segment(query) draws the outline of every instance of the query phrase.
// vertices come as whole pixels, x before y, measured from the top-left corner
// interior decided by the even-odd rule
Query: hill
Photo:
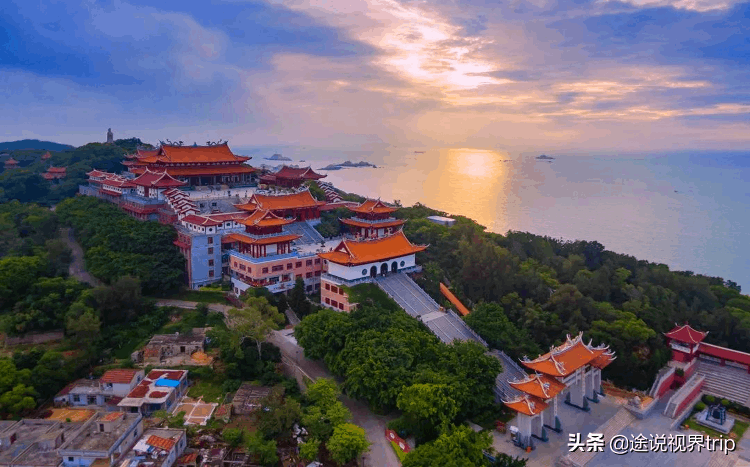
[[[38,150],[65,151],[75,148],[74,146],[63,144],[47,141],[42,141],[34,139],[26,139],[24,140],[5,142],[0,142],[0,151],[29,149]]]

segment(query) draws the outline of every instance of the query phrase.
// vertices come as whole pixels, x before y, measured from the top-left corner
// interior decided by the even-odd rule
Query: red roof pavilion
[[[592,362],[602,355],[608,352],[607,348],[603,346],[599,347],[593,347],[589,344],[582,343],[582,332],[576,338],[572,339],[568,335],[566,342],[557,347],[552,347],[549,352],[533,360],[522,360],[521,363],[528,368],[534,371],[551,376],[560,377],[564,377],[570,375],[578,369]]]
[[[426,249],[427,245],[415,245],[411,243],[401,231],[393,235],[372,240],[360,241],[342,240],[337,247],[330,252],[322,253],[318,253],[320,257],[334,263],[346,266],[352,266],[388,260],[395,258],[417,253]]]
[[[672,330],[665,334],[666,337],[680,342],[693,344],[697,344],[703,341],[708,332],[701,332],[694,329],[688,324],[685,324],[681,326],[677,325]]]
[[[293,168],[285,165],[277,172],[264,175],[260,178],[260,182],[263,183],[287,187],[295,187],[300,186],[303,182],[311,180],[318,180],[327,177],[327,175],[319,174],[312,170],[311,167],[301,168]]]
[[[158,172],[153,172],[147,169],[140,176],[132,180],[132,183],[137,186],[163,188],[182,186],[187,183],[177,180],[171,176],[166,171]]]

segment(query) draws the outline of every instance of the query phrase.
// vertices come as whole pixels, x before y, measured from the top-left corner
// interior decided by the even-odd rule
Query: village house
[[[186,431],[175,429],[148,429],[125,456],[124,460],[120,463],[120,467],[172,467],[185,450],[187,443]]]
[[[116,464],[120,457],[125,454],[136,441],[143,431],[142,416],[137,414],[113,412],[111,413],[100,413],[93,417],[59,449],[59,454],[62,459],[62,467],[110,467]]]
[[[173,334],[158,335],[154,335],[144,349],[136,352],[131,356],[132,360],[137,363],[154,364],[160,364],[165,363],[173,365],[189,364],[191,355],[196,352],[203,352],[205,346],[206,332],[206,328],[194,328],[190,333],[184,334],[177,332]]]
[[[55,406],[73,406],[77,407],[92,406],[102,407],[107,406],[114,406],[134,388],[144,377],[144,371],[137,369],[116,369],[107,371],[100,379],[80,379],[68,385],[54,397],[53,402]]]
[[[119,409],[124,412],[139,413],[147,415],[160,410],[171,410],[175,403],[183,397],[187,390],[188,384],[187,380],[188,370],[151,370],[144,379],[118,403]]]
[[[30,419],[24,419],[19,421],[3,421],[0,426],[0,467],[22,466],[27,467],[58,467],[61,463],[61,459],[58,453],[59,448],[85,425],[81,422],[62,422],[50,420]]]

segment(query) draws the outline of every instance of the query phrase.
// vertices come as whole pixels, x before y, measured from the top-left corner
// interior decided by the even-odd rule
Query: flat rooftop
[[[11,446],[0,453],[0,465],[14,464],[40,466],[44,467],[48,466],[55,467],[60,464],[60,458],[56,449],[51,449],[39,444],[42,443],[52,443],[62,433],[63,441],[70,438],[84,425],[80,422],[74,422],[70,423],[35,419],[24,419],[3,431],[3,436],[16,433],[16,440]]]
[[[100,413],[66,443],[62,447],[61,451],[79,451],[77,450],[104,452],[108,451],[122,435],[128,432],[141,418],[140,414],[117,412],[111,412],[107,413]],[[104,423],[107,431],[101,432],[99,425]]]
[[[299,244],[295,245],[296,250],[302,255],[310,255],[321,252],[327,252],[336,247],[341,241],[340,237],[339,239],[325,240],[322,247],[320,242],[303,244]]]

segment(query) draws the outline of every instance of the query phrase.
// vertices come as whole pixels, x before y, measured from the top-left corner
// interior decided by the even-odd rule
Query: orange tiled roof
[[[545,410],[549,405],[537,397],[526,394],[511,401],[503,401],[506,406],[522,414],[530,416],[536,415]]]
[[[245,206],[254,204],[258,208],[268,210],[281,210],[305,208],[322,206],[327,203],[320,201],[316,201],[307,189],[296,193],[275,196],[271,195],[253,194],[249,202],[243,205],[237,205],[238,208],[245,209]]]
[[[147,169],[146,169],[144,173],[132,181],[135,185],[149,187],[172,187],[185,185],[186,183],[175,179],[165,172],[153,172]]]
[[[197,460],[198,452],[190,452],[192,453],[188,453],[184,454],[176,460],[176,464],[180,465],[181,464],[191,464],[195,462]]]
[[[57,175],[49,173],[42,173],[41,175],[44,179],[48,180],[52,180],[59,177]]]
[[[104,177],[108,175],[112,175],[107,172],[94,169],[89,172],[86,173],[87,176],[92,177]]]
[[[383,222],[371,222],[363,221],[352,218],[339,218],[340,222],[349,225],[357,227],[368,228],[385,228],[399,226],[403,225],[406,221],[402,219],[395,219],[391,221]]]
[[[615,360],[616,358],[613,352],[607,351],[592,361],[590,364],[595,367],[599,369],[603,369]]]
[[[41,156],[42,161],[43,160],[46,160],[51,158],[51,156],[50,152],[46,152],[45,154]]]
[[[271,244],[294,241],[301,237],[301,235],[292,234],[286,235],[280,235],[256,239],[239,233],[233,233],[222,237],[222,243],[234,242],[235,241],[246,244],[266,245]]]
[[[131,369],[116,369],[114,370],[110,370],[104,373],[101,378],[100,381],[104,383],[115,383],[126,384],[131,382],[139,370]]]
[[[348,266],[359,265],[374,262],[382,261],[415,253],[424,250],[427,246],[412,244],[405,236],[401,230],[399,232],[390,236],[371,240],[357,241],[342,240],[339,244],[333,251],[319,254],[320,257],[337,264]]]
[[[170,175],[175,176],[211,175],[233,174],[248,173],[252,173],[257,170],[249,165],[239,165],[214,166],[200,167],[170,167],[156,166],[160,171],[165,169]],[[136,166],[130,170],[134,173],[140,173],[146,170],[144,164],[135,164],[141,167]]]
[[[161,146],[156,155],[148,155],[139,159],[143,162],[150,163],[161,162],[184,163],[219,162],[243,162],[251,159],[248,157],[238,156],[232,153],[227,144],[227,143],[213,146],[175,146],[167,145]]]
[[[249,216],[239,221],[242,224],[247,226],[268,227],[288,225],[295,221],[291,219],[285,219],[278,216],[267,210],[258,209]]]
[[[368,213],[381,214],[392,213],[398,210],[399,208],[391,207],[379,200],[371,200],[369,199],[357,206],[353,207],[349,207],[350,210],[357,213],[368,214]]]
[[[310,167],[302,168],[294,168],[284,165],[280,170],[273,175],[277,178],[293,179],[302,180],[315,180],[322,179],[328,176],[326,175],[319,174],[313,171]]]
[[[582,338],[582,332],[575,339],[571,339],[568,335],[566,342],[560,346],[551,348],[550,352],[532,360],[525,359],[520,362],[528,368],[537,372],[557,377],[570,375],[576,370],[591,362],[604,353],[609,350],[604,346],[596,347],[583,343]]]
[[[159,153],[159,149],[154,149],[150,150],[150,149],[137,148],[135,156],[142,157],[154,156]]]
[[[222,221],[214,220],[209,217],[191,214],[192,215],[185,216],[182,220],[185,222],[197,225],[204,226],[217,226],[222,224]]]
[[[702,342],[708,333],[709,332],[701,332],[694,329],[688,324],[680,326],[678,325],[673,329],[664,335],[667,337],[684,343],[689,343],[694,344]]]
[[[49,167],[47,170],[47,172],[52,173],[66,173],[67,169],[66,167]]]
[[[175,445],[176,441],[175,439],[171,438],[168,439],[153,435],[152,435],[146,440],[146,444],[156,447],[163,450],[168,451]]]
[[[546,400],[554,397],[567,387],[566,385],[556,379],[546,375],[535,374],[523,380],[509,381],[509,384],[520,391],[527,394],[537,397],[542,400]]]

